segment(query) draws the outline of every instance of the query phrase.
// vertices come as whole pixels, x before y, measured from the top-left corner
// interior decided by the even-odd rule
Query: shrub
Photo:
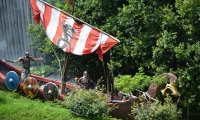
[[[160,85],[164,85],[168,82],[167,81],[166,75],[160,77],[156,76],[153,76],[152,79],[151,83],[157,84]]]
[[[133,76],[129,75],[122,75],[120,78],[116,77],[115,76],[114,80],[116,83],[115,82],[115,87],[119,89],[125,93],[130,93],[136,89],[140,89],[141,90],[150,85],[150,80],[151,82],[152,78],[153,77],[145,75],[144,72],[143,68],[142,67],[138,69],[140,71],[138,72]]]
[[[178,120],[182,118],[181,113],[182,113],[181,110],[177,110],[176,104],[172,103],[172,102],[171,98],[168,97],[166,98],[165,99],[166,102],[163,105],[158,101],[155,102],[150,104],[144,103],[138,104],[140,105],[136,104],[133,104],[131,113],[134,119],[137,120]]]
[[[87,117],[92,118],[102,116],[108,116],[110,111],[115,108],[113,107],[109,107],[107,103],[107,101],[108,95],[104,94],[101,92],[93,90],[79,90],[72,92],[67,96],[66,97],[64,102],[67,108],[69,109],[75,114],[79,116]]]

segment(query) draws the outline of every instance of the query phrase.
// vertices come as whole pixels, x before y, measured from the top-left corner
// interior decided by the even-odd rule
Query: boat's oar
[[[14,62],[10,60],[5,60],[1,59],[3,61],[8,62],[12,62],[10,63]]]

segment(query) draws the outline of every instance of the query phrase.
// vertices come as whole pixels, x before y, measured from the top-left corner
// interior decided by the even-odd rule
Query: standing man
[[[93,83],[93,79],[92,81],[88,76],[88,75],[87,71],[84,71],[83,76],[84,77],[79,78],[77,82],[79,83],[82,89],[87,89],[87,90],[91,88],[91,84]]]
[[[114,94],[120,97],[122,96],[122,91],[117,88],[115,87],[117,86],[115,86],[120,79],[121,75],[122,74],[118,74],[117,79],[118,77],[118,79],[114,81]]]
[[[21,57],[17,60],[10,61],[13,63],[18,62],[22,62],[22,66],[21,81],[19,82],[23,83],[26,78],[31,76],[29,75],[31,74],[30,71],[30,61],[34,61],[43,60],[43,58],[35,58],[31,56],[30,57],[28,52],[25,52],[25,56]]]

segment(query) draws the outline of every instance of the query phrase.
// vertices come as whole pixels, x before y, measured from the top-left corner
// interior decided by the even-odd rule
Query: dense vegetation
[[[78,116],[74,114],[64,106],[60,104],[62,102],[57,101],[57,104],[56,102],[44,101],[43,102],[37,99],[32,99],[25,97],[13,92],[12,93],[3,91],[0,91],[0,119],[3,120],[69,120],[86,120],[91,119],[87,116]],[[95,117],[96,120],[115,120],[115,118],[111,118],[107,115],[106,114],[104,115]]]
[[[200,2],[197,0],[76,0],[74,11],[74,16],[118,38],[121,42],[118,44],[111,50],[104,55],[105,59],[104,64],[106,70],[111,70],[115,76],[119,73],[123,75],[134,75],[140,67],[144,68],[145,75],[152,76],[166,72],[171,72],[178,76],[179,84],[178,89],[181,94],[181,107],[185,109],[187,108],[194,111],[200,109],[200,73],[199,65],[200,59],[200,38],[199,34],[200,28]],[[72,54],[69,64],[69,69],[73,69],[74,74],[80,75],[82,71],[86,69],[90,72],[91,76],[97,74],[102,75],[102,64],[98,59],[96,54],[85,56],[73,56]],[[58,63],[54,54],[52,50],[46,50],[52,47],[49,47],[46,36],[45,37],[41,26],[34,27],[30,24],[29,29],[30,34],[35,33],[34,37],[36,48],[42,48],[41,51],[44,52],[48,51],[48,54],[54,55],[50,58],[55,61],[52,63]],[[64,0],[48,0],[48,2],[71,14],[72,12],[72,7],[67,6]],[[57,48],[56,50],[59,56],[63,56],[63,52]],[[44,39],[48,44],[39,44]]]
[[[148,104],[144,103],[140,103],[140,105],[136,104],[133,104],[132,111],[131,113],[135,120],[181,120],[183,119],[181,115],[181,110],[177,108],[176,104],[174,104],[169,96],[167,98],[166,96],[166,101],[162,106],[161,102],[157,101],[153,103]]]
[[[111,111],[115,108],[114,106],[112,107],[108,106],[107,99],[108,99],[108,95],[106,94],[102,94],[102,92],[94,90],[77,90],[70,92],[65,98],[64,105],[65,105],[67,109],[71,110],[72,112],[78,116],[84,116],[91,119],[104,118],[106,117],[104,116],[109,116],[110,111]]]

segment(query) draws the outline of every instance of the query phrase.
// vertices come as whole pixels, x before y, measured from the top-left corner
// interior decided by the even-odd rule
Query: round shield
[[[57,85],[51,82],[50,82],[46,84],[43,89],[43,94],[46,100],[48,100],[52,101],[56,99],[58,99],[59,95],[59,91],[57,86],[55,86]]]
[[[23,90],[27,96],[32,97],[32,98],[36,96],[38,92],[39,85],[36,79],[32,77],[28,77],[28,79],[27,77],[23,83]]]
[[[14,90],[18,87],[19,83],[19,78],[17,73],[13,71],[11,71],[7,73],[5,78],[5,82],[6,86],[9,90]]]

